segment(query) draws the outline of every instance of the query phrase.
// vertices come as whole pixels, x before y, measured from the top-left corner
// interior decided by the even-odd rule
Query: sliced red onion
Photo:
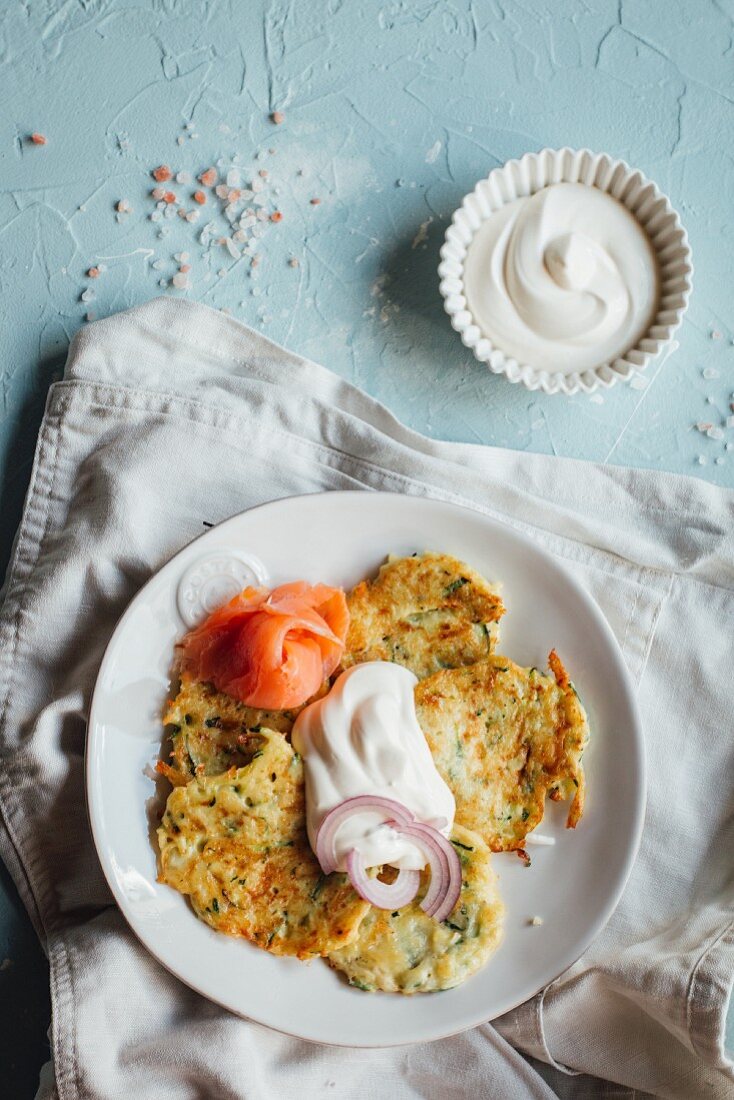
[[[383,796],[361,795],[347,799],[328,812],[321,823],[316,835],[316,856],[324,874],[329,874],[337,869],[337,865],[334,842],[337,831],[346,819],[357,813],[370,812],[383,813],[388,818],[405,825],[411,824],[415,816],[400,802]]]
[[[448,839],[431,826],[416,822],[406,825],[396,822],[396,827],[400,834],[411,838],[428,858],[430,869],[430,882],[428,890],[421,903],[421,908],[430,916],[440,922],[448,917],[459,899],[462,881],[461,865],[458,855]]]
[[[368,876],[362,858],[357,849],[351,849],[347,856],[347,872],[352,885],[359,896],[379,909],[390,910],[398,909],[410,903],[417,894],[420,883],[420,872],[416,870],[400,869],[395,880],[389,884]]]

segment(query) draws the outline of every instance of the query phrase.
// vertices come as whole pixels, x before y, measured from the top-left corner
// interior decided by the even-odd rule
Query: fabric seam
[[[715,951],[722,947],[731,948],[734,958],[734,919],[718,933],[702,951],[691,973],[686,998],[686,1021],[692,1046],[696,1054],[706,1062],[710,1059],[711,1046],[701,1042],[699,1036],[706,1033],[705,1025],[698,1023],[701,1014],[695,1002],[697,988],[707,979],[700,977],[706,962]],[[734,1064],[728,1057],[725,1063],[719,1050],[720,1067],[734,1077]],[[734,984],[734,971],[730,975],[730,1001]]]

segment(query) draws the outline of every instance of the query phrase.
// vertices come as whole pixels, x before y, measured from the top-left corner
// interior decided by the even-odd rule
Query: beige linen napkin
[[[722,1040],[734,965],[732,784],[734,773],[731,694],[734,605],[734,496],[697,480],[425,439],[401,426],[384,408],[325,370],[284,351],[222,314],[189,303],[162,299],[86,328],[73,343],[64,380],[51,389],[0,620],[0,846],[51,962],[54,1074],[48,1072],[39,1096],[158,1099],[308,1097],[563,1097],[657,1095],[686,1099],[732,1097],[734,1077]],[[642,849],[624,897],[607,928],[574,968],[519,1010],[460,1037],[414,1048],[350,1052],[305,1044],[236,1018],[181,985],[148,956],[121,920],[98,866],[85,814],[83,779],[85,715],[103,648],[124,606],[154,571],[209,523],[284,495],[346,488],[377,489],[431,496],[468,505],[516,526],[566,562],[598,600],[616,633],[638,690],[645,727],[650,773],[649,808]]]

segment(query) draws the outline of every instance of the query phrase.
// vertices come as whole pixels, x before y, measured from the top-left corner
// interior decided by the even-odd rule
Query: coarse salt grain
[[[291,257],[288,261],[288,263],[291,268],[295,268],[299,266],[299,260],[295,257]]]
[[[191,271],[191,265],[186,263],[185,263],[180,266],[179,271],[185,274]]]
[[[529,924],[532,926],[539,926],[543,924],[543,921],[541,917],[536,915],[529,919]]]
[[[698,431],[703,433],[707,432],[714,427],[713,423],[709,422],[698,422],[695,426]]]
[[[183,146],[185,142],[185,139],[183,135],[179,135],[177,138],[177,143],[179,146]]]
[[[225,184],[218,184],[215,189],[215,195],[221,199],[227,199],[229,192],[229,187]]]
[[[271,221],[276,223],[282,221],[283,217],[283,213],[277,210],[271,213],[270,218]]]
[[[312,197],[310,200],[310,204],[313,205],[318,205],[321,203],[321,199],[317,197]]]
[[[158,182],[166,182],[172,178],[172,171],[168,165],[161,165],[152,171],[153,178]]]
[[[254,194],[262,192],[264,189],[264,183],[258,177],[252,180],[250,188]]]
[[[269,174],[268,170],[263,168],[259,170],[258,174],[260,178],[264,179],[268,179]]]
[[[122,199],[118,201],[116,207],[117,211],[122,214],[130,213],[132,211],[132,207],[130,203],[127,199]]]
[[[734,415],[728,415],[725,422],[728,428],[734,428]]]
[[[88,302],[94,300],[95,296],[94,292],[90,287],[82,292],[80,297],[82,302]]]
[[[33,132],[30,136],[30,142],[35,145],[39,146],[43,146],[47,144],[47,139],[44,135],[39,132]]]
[[[167,204],[173,204],[177,202],[177,198],[175,193],[171,191],[166,191],[163,196],[163,201]]]
[[[202,191],[198,190],[193,193],[193,197],[194,201],[200,205],[205,205],[207,200],[205,193]]]
[[[158,259],[152,263],[152,269],[157,271],[164,269],[165,265],[163,260]]]
[[[194,223],[198,221],[200,217],[200,211],[193,209],[186,213],[186,220],[190,223]]]
[[[696,460],[698,465],[702,466],[706,465],[707,461],[706,457],[703,455],[698,455],[697,460]]]
[[[734,443],[731,442],[727,442],[725,446],[725,450],[728,452],[734,450]]]
[[[158,201],[162,201],[166,192],[164,188],[156,187],[151,192],[152,198]]]
[[[712,367],[708,367],[702,370],[702,377],[707,380],[715,379],[719,377],[719,371]]]
[[[179,171],[176,176],[176,182],[184,185],[188,185],[192,182],[192,178],[191,174],[187,171]]]
[[[722,428],[714,426],[706,432],[707,437],[716,440],[721,440],[724,436],[724,432]]]
[[[96,267],[90,267],[87,272],[87,276],[94,279],[98,278],[100,274],[100,268]]]
[[[720,456],[715,459],[715,464],[719,466],[723,465],[725,461],[723,457]]]
[[[213,186],[216,182],[217,178],[217,172],[215,168],[211,167],[210,168],[201,173],[199,177],[199,182],[203,185],[209,187]]]
[[[232,168],[227,172],[226,179],[227,185],[231,188],[235,188],[239,186],[241,177],[238,168]]]
[[[279,125],[285,121],[285,117],[282,111],[277,110],[271,113],[271,119],[274,124]]]
[[[174,287],[178,289],[187,289],[190,285],[187,273],[177,272],[171,280]]]

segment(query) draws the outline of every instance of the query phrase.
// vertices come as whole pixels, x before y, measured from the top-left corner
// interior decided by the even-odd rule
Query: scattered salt
[[[715,464],[719,466],[723,465],[725,461],[723,457],[720,456],[715,459]]]
[[[540,916],[536,915],[529,919],[529,924],[532,926],[539,926],[543,924],[543,920]]]
[[[705,434],[710,438],[716,440],[721,440],[724,436],[724,432],[722,428],[714,426],[709,429]]]
[[[697,460],[697,464],[701,466],[702,466],[706,465],[707,461],[706,457],[703,455],[698,455]]]
[[[708,367],[702,370],[702,377],[707,380],[715,379],[719,377],[719,371],[712,367]]]
[[[435,162],[440,154],[442,146],[442,142],[438,139],[425,155],[425,163],[431,164]]]
[[[641,390],[646,388],[647,384],[647,380],[639,375],[633,375],[630,380],[629,385],[630,388],[636,390]]]
[[[728,415],[725,422],[726,423],[726,427],[730,428],[734,428],[734,415]]]
[[[163,270],[165,266],[164,261],[159,259],[153,262],[151,266],[154,271]]]
[[[177,144],[182,147],[185,142],[185,138],[181,135],[179,135],[177,139]]]
[[[177,272],[172,279],[173,286],[178,289],[188,289],[190,285],[190,282],[186,273],[181,272]]]
[[[92,301],[95,297],[95,293],[91,288],[87,288],[82,292],[81,296],[81,301],[86,302]]]
[[[241,180],[240,173],[237,168],[231,168],[227,173],[226,178],[226,182],[229,187],[234,188],[239,187]]]

